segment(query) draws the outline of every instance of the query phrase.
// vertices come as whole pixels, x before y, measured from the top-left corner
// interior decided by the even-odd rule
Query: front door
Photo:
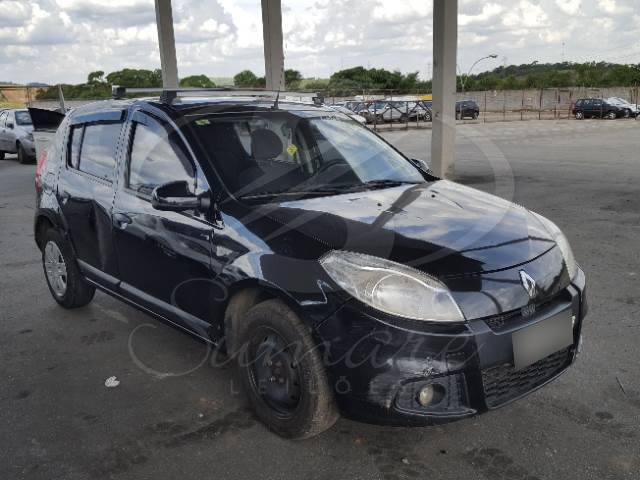
[[[194,193],[200,189],[208,188],[178,134],[162,121],[137,111],[133,117],[128,135],[128,150],[116,197],[113,214],[114,236],[123,293],[136,302],[207,338],[209,333],[210,315],[214,302],[222,296],[211,272],[212,239],[215,227],[207,219],[206,214],[195,211],[179,212],[155,210],[150,202],[154,187],[173,181],[186,181]]]

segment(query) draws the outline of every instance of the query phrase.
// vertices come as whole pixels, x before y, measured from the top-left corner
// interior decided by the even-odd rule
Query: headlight
[[[570,279],[574,278],[578,269],[576,261],[569,243],[566,237],[557,225],[550,220],[534,212],[533,212],[547,230],[549,232],[560,249],[562,253]]]
[[[370,306],[386,313],[412,319],[437,322],[463,322],[465,318],[447,287],[436,279],[410,267],[377,257],[345,251],[331,251],[319,260],[321,265],[333,280],[343,289],[357,299]]]

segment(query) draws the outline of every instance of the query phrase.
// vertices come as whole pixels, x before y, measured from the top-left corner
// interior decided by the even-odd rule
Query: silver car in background
[[[36,153],[33,132],[33,128],[31,118],[27,109],[10,109],[0,112],[0,159],[4,158],[5,153],[17,153],[19,162],[23,163],[34,162]]]
[[[618,97],[610,97],[606,99],[607,103],[617,106],[623,109],[625,113],[624,114],[624,118],[633,117],[637,117],[640,112],[640,109],[637,104],[633,104],[622,98]]]
[[[343,105],[337,104],[335,104],[330,106],[331,108],[348,116],[353,119],[362,124],[366,124],[366,119],[362,116],[352,111]]]

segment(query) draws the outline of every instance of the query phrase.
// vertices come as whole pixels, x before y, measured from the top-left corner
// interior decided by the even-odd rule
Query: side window
[[[115,156],[115,150],[117,141],[122,125],[119,123],[110,123],[108,124],[90,124],[85,126],[83,138],[80,153],[79,166],[79,170],[103,179],[112,180],[116,163]]]
[[[5,125],[6,112],[2,112],[4,113],[0,113],[0,127],[4,127]]]
[[[112,181],[116,164],[115,154],[118,137],[122,127],[121,123],[100,123],[96,124],[76,125],[71,129],[67,162],[70,167],[108,181]]]
[[[148,125],[141,123],[135,123],[133,140],[131,146],[127,179],[127,187],[144,194],[150,194],[155,187],[173,181],[186,181],[193,186],[194,176],[194,168],[178,141],[173,135],[169,134],[157,123],[149,119]]]

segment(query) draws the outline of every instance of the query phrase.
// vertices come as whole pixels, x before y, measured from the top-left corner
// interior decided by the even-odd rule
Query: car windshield
[[[15,114],[16,123],[19,125],[31,125],[32,121],[30,115],[28,111],[16,111]]]
[[[228,189],[237,197],[249,201],[267,201],[279,196],[286,197],[327,195],[424,182],[424,177],[408,160],[367,128],[339,113],[319,112],[290,112],[275,111],[221,117],[213,115],[196,116],[190,123],[201,146],[207,153]]]

